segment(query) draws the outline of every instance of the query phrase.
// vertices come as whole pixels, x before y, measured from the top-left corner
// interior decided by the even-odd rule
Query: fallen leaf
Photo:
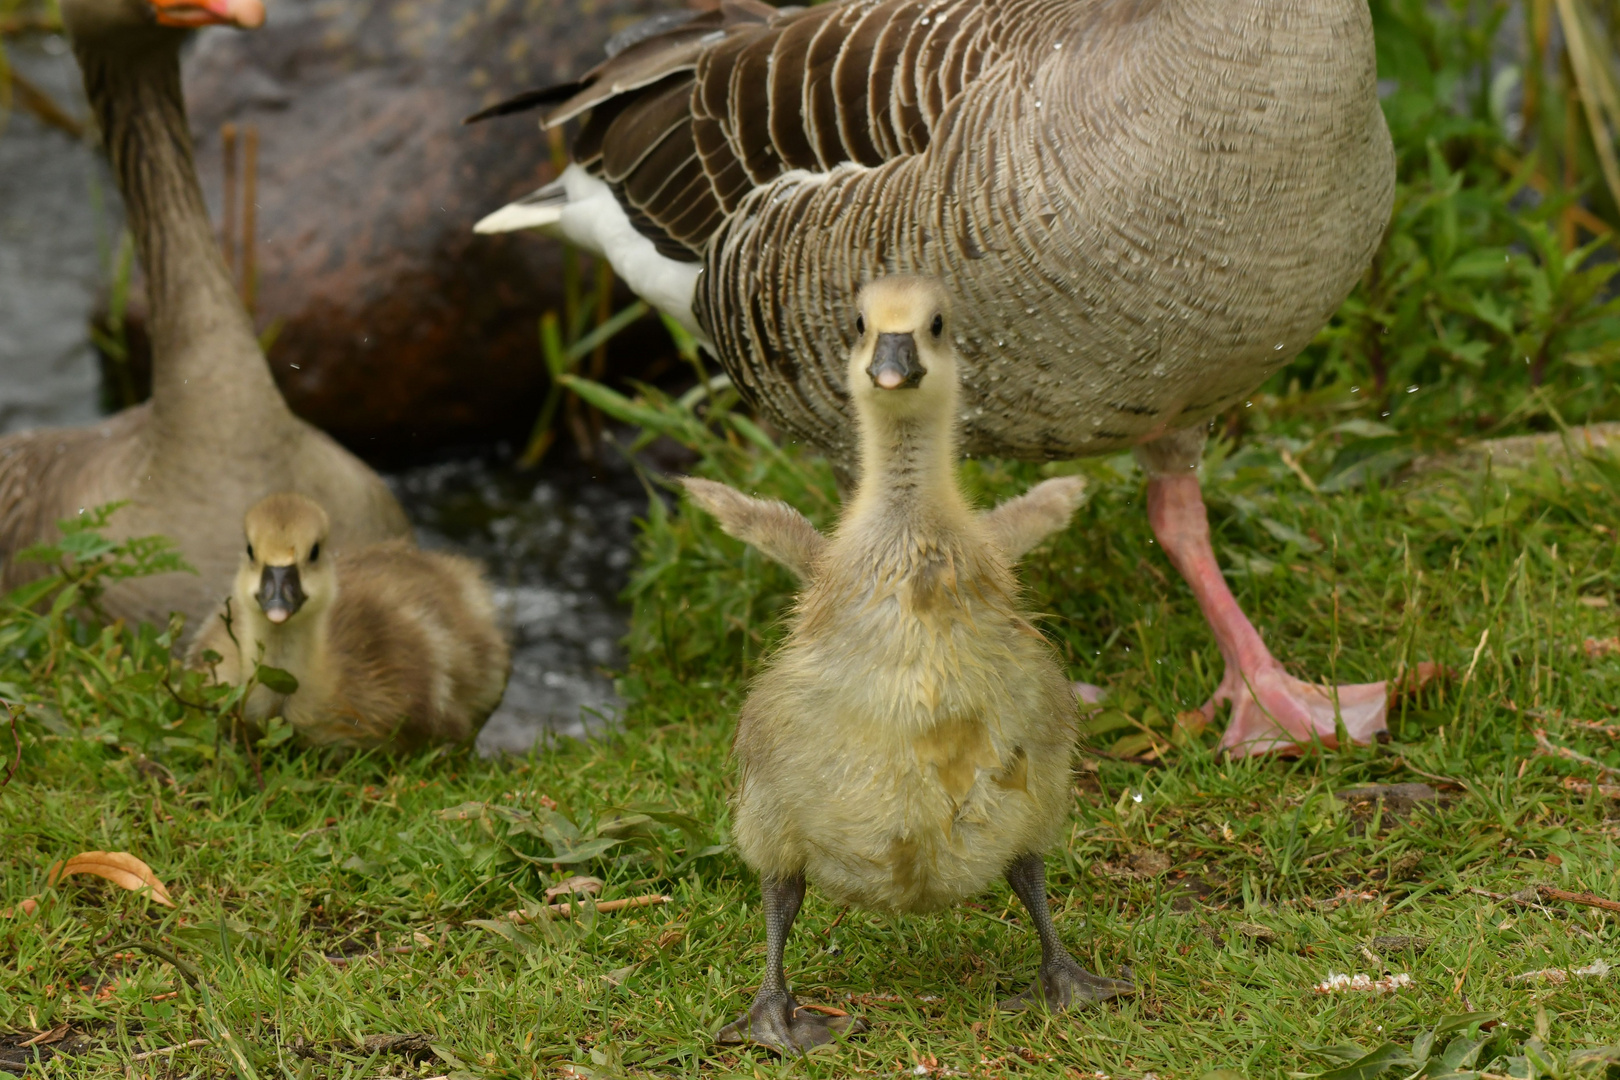
[[[37,899],[30,897],[19,902],[15,907],[6,909],[2,916],[9,918],[20,915],[27,916],[34,914],[38,906]]]
[[[1424,687],[1437,679],[1449,680],[1455,678],[1455,671],[1445,665],[1431,661],[1422,661],[1407,670],[1398,678],[1390,682],[1388,690],[1388,704],[1392,705],[1404,696],[1415,694]]]
[[[1612,965],[1600,958],[1583,967],[1571,970],[1559,968],[1542,969],[1509,977],[1507,981],[1515,984],[1544,983],[1559,985],[1569,981],[1571,977],[1592,978],[1604,978],[1612,971]]]
[[[1594,595],[1586,595],[1578,597],[1578,603],[1584,606],[1600,609],[1608,607],[1611,603],[1607,597]]]
[[[54,886],[67,876],[82,873],[100,877],[128,890],[147,894],[154,902],[172,908],[176,906],[164,884],[157,878],[145,862],[125,852],[90,851],[81,853],[62,863],[53,864],[47,874],[47,884]]]
[[[602,880],[594,877],[582,875],[574,875],[546,889],[545,896],[548,901],[560,895],[598,895],[605,884]]]
[[[48,1045],[59,1041],[65,1037],[69,1029],[70,1024],[64,1023],[46,1031],[42,1032],[23,1042],[16,1044],[20,1047],[28,1047]]]
[[[1590,659],[1599,659],[1620,654],[1620,637],[1611,637],[1603,639],[1599,639],[1588,637],[1583,641],[1583,648],[1586,656]]]

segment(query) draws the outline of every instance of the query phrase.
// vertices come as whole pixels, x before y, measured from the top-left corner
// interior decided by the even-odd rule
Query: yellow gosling
[[[862,290],[848,380],[861,444],[859,483],[832,536],[823,539],[797,512],[701,480],[686,483],[695,501],[717,512],[723,526],[790,566],[805,580],[787,640],[753,687],[740,715],[734,748],[740,771],[732,832],[739,851],[762,877],[767,933],[766,977],[747,1014],[718,1032],[719,1042],[751,1041],[794,1053],[863,1027],[860,1021],[799,1011],[781,970],[785,939],[809,881],[835,901],[887,912],[929,912],[970,898],[1004,875],[1029,910],[1044,954],[1034,986],[1002,1006],[1017,1010],[1038,1002],[1056,1010],[1129,992],[1132,985],[1087,973],[1063,948],[1047,911],[1042,854],[1061,836],[1070,808],[1070,757],[1076,730],[1076,700],[1053,651],[1022,611],[1011,564],[1045,535],[1066,523],[1081,493],[1079,480],[1051,481],[985,515],[972,509],[956,482],[958,379],[947,294],[933,278],[885,277]]]
[[[259,664],[286,670],[298,680],[297,690],[286,696],[256,685],[247,702],[247,718],[258,726],[279,713],[303,741],[316,745],[403,748],[469,739],[501,700],[510,668],[510,647],[499,625],[493,598],[476,562],[450,554],[418,550],[401,541],[385,541],[342,553],[328,549],[329,517],[317,503],[296,493],[279,493],[253,504],[243,520],[246,540],[230,601],[205,624],[190,652],[193,665],[212,668],[219,681],[242,686]],[[203,654],[211,650],[222,658],[211,666]]]

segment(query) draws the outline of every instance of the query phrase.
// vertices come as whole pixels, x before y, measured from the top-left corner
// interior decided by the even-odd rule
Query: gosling
[[[895,913],[930,912],[972,897],[1003,875],[1029,911],[1043,954],[1034,985],[1000,1007],[1014,1011],[1040,1004],[1054,1010],[1131,992],[1133,985],[1086,972],[1063,947],[1047,907],[1042,853],[1059,839],[1070,810],[1070,755],[1076,732],[1076,702],[1054,652],[1021,610],[1012,564],[1049,532],[1066,524],[1080,496],[1078,479],[1050,481],[984,515],[973,511],[956,482],[958,379],[947,294],[934,279],[891,276],[862,289],[848,378],[861,443],[858,487],[830,539],[785,504],[755,500],[713,482],[687,480],[687,490],[727,528],[793,569],[805,581],[784,645],[751,690],[740,716],[733,749],[741,770],[733,805],[735,846],[762,879],[767,948],[764,980],[746,1014],[720,1030],[716,1041],[757,1043],[793,1054],[865,1027],[861,1020],[800,1011],[783,977],[783,949],[809,880],[836,902]]]
[[[261,728],[271,716],[282,715],[302,740],[311,745],[400,750],[470,738],[500,702],[510,669],[510,653],[489,588],[474,561],[448,554],[418,550],[402,541],[384,541],[339,554],[328,551],[329,517],[318,504],[297,493],[280,493],[263,498],[243,518],[246,541],[230,600],[206,622],[190,652],[193,666],[211,668],[217,681],[242,686],[260,664],[288,671],[299,685],[288,695],[257,684],[246,701],[246,720]]]

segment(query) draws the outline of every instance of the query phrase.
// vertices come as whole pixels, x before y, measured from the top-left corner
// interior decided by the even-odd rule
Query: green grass
[[[1540,884],[1620,898],[1614,803],[1566,789],[1562,778],[1597,779],[1591,768],[1535,754],[1534,733],[1620,766],[1617,741],[1570,721],[1612,719],[1620,665],[1581,646],[1614,633],[1616,580],[1620,466],[1608,461],[1489,474],[1433,475],[1313,496],[1278,451],[1327,485],[1358,436],[1298,417],[1206,466],[1217,545],[1242,602],[1298,672],[1367,680],[1428,659],[1455,673],[1403,701],[1390,744],[1283,760],[1224,762],[1212,756],[1216,728],[1190,738],[1171,721],[1214,688],[1220,661],[1188,592],[1149,542],[1139,477],[1124,459],[1084,463],[1094,489],[1071,529],[1030,557],[1023,578],[1075,677],[1109,684],[1114,698],[1076,762],[1072,832],[1047,861],[1059,929],[1082,963],[1110,975],[1129,965],[1142,989],[1135,998],[1067,1016],[998,1016],[993,1003],[1028,984],[1039,952],[1020,909],[1004,886],[941,916],[895,919],[839,909],[811,893],[787,955],[799,997],[860,1012],[874,1031],[801,1063],[714,1047],[708,1036],[748,1003],[764,951],[755,880],[726,845],[727,742],[748,679],[776,640],[791,581],[694,514],[653,512],[642,537],[624,731],[596,743],[563,743],[522,760],[482,761],[462,752],[341,761],[284,746],[262,749],[262,791],[249,758],[227,743],[213,762],[209,711],[185,708],[155,685],[166,662],[152,635],[0,618],[0,693],[27,699],[22,770],[0,796],[0,911],[37,896],[37,912],[0,920],[0,1030],[31,1033],[65,1023],[89,1038],[40,1074],[118,1076],[138,1052],[211,1040],[135,1066],[135,1076],[894,1076],[941,1068],[979,1076],[1316,1075],[1389,1041],[1404,1049],[1448,1015],[1494,1013],[1476,1064],[1523,1076],[1539,1052],[1543,1075],[1598,1075],[1569,1064],[1581,1049],[1620,1042],[1620,974],[1552,986],[1508,982],[1526,971],[1620,960],[1616,915],[1556,901],[1530,906],[1487,898]],[[700,444],[703,471],[791,499],[825,521],[834,510],[825,466],[756,447],[731,420],[694,435],[689,412],[657,402],[648,412]],[[667,893],[668,905],[514,928],[503,913],[538,903],[547,885],[576,872],[604,878],[602,898]],[[48,865],[86,849],[126,850],[147,861],[177,899],[174,911],[89,877],[47,887]],[[1442,802],[1406,816],[1332,797],[1356,783],[1432,782]],[[1043,470],[977,461],[964,467],[969,485],[990,499],[1021,489]],[[1409,973],[1413,985],[1386,995],[1315,992],[1330,972],[1380,974]],[[370,1035],[426,1034],[421,1060],[365,1049]],[[1383,945],[1382,963],[1363,949],[1390,934],[1428,939],[1420,954]],[[129,941],[151,945],[194,969],[196,984]]]

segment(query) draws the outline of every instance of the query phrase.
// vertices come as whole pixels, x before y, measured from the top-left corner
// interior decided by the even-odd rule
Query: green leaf
[[[256,746],[266,749],[281,745],[291,739],[295,733],[295,729],[282,717],[271,717],[266,734],[256,741]]]
[[[1392,1042],[1387,1042],[1351,1063],[1320,1074],[1317,1080],[1373,1080],[1394,1066],[1413,1064],[1412,1060],[1405,1049]]]
[[[299,685],[296,677],[283,669],[261,664],[255,668],[255,680],[261,685],[277,694],[288,695],[295,693]]]

